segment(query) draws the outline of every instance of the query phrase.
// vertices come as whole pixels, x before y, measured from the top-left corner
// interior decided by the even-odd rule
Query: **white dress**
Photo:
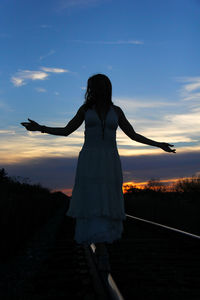
[[[104,134],[104,139],[102,136],[102,128],[101,121],[94,107],[85,111],[85,140],[82,148],[79,154],[76,170],[75,183],[73,189],[69,207],[66,215],[76,218],[75,235],[74,239],[79,243],[84,243],[88,244],[100,242],[104,242],[111,243],[115,240],[120,239],[123,229],[123,221],[126,217],[124,209],[124,201],[122,189],[123,179],[121,164],[116,142],[116,130],[118,126],[118,116],[112,104],[106,116]]]

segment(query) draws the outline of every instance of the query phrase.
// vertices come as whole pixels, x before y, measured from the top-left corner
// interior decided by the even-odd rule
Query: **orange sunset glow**
[[[148,182],[148,181],[135,182],[133,181],[126,181],[128,182],[124,182],[122,186],[123,193],[126,194],[130,188],[144,189],[147,186]],[[159,182],[163,184],[166,188],[167,191],[171,191],[172,186],[176,183],[181,180],[190,179],[192,179],[192,177],[184,177],[182,178],[174,178],[162,180],[159,180]],[[70,188],[66,189],[62,189],[61,191],[68,196],[71,197],[73,188]],[[53,192],[57,191],[59,190],[53,190]]]
[[[123,193],[127,193],[130,188],[144,189],[147,186],[148,182],[149,181],[138,182],[130,181],[128,182],[124,182],[122,187]],[[171,191],[172,186],[176,183],[181,180],[190,179],[193,177],[186,177],[182,178],[177,178],[161,180],[157,180],[165,186],[167,191]]]

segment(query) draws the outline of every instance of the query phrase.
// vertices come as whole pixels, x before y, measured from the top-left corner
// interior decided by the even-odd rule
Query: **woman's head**
[[[87,89],[85,95],[85,104],[89,107],[91,107],[94,103],[98,106],[110,106],[110,104],[114,104],[112,102],[112,85],[110,80],[106,75],[102,74],[98,74],[91,76],[88,80],[87,85]]]

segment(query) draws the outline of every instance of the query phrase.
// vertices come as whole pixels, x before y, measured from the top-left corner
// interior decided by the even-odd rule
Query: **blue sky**
[[[31,0],[0,0],[0,58],[1,62],[0,73],[0,137],[1,141],[0,152],[1,166],[6,168],[10,174],[28,177],[33,181],[38,181],[50,187],[68,190],[72,189],[77,157],[84,140],[84,123],[78,130],[67,137],[58,137],[25,131],[19,123],[29,118],[48,126],[65,126],[74,115],[84,100],[85,87],[88,77],[96,73],[104,73],[111,79],[113,87],[113,102],[121,107],[136,132],[154,140],[173,143],[178,151],[176,155],[165,153],[159,149],[132,141],[118,128],[117,135],[117,142],[122,161],[124,181],[146,181],[148,176],[164,179],[191,176],[200,172],[200,141],[199,137],[200,117],[200,82],[199,65],[200,41],[199,37],[200,21],[200,2],[196,0],[171,0],[165,1],[123,0]],[[147,159],[160,161],[149,174]],[[166,173],[161,161],[173,161],[170,171]],[[140,160],[141,169],[136,172],[135,165]],[[56,164],[56,160],[61,167],[63,161],[63,174]],[[189,158],[193,159],[188,168]],[[127,158],[132,162],[127,164]],[[52,172],[51,179],[48,175]]]

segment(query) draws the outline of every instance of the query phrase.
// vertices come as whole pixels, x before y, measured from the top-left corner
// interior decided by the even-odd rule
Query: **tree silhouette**
[[[8,179],[7,174],[4,168],[0,169],[0,181],[6,181],[4,180]]]
[[[184,192],[200,193],[200,175],[196,176],[195,175],[191,177],[193,178],[180,179],[174,186],[174,190],[177,192],[185,193]]]
[[[160,179],[153,178],[149,180],[146,186],[146,189],[149,189],[155,191],[159,191],[164,192],[166,189],[164,185],[160,180]]]

